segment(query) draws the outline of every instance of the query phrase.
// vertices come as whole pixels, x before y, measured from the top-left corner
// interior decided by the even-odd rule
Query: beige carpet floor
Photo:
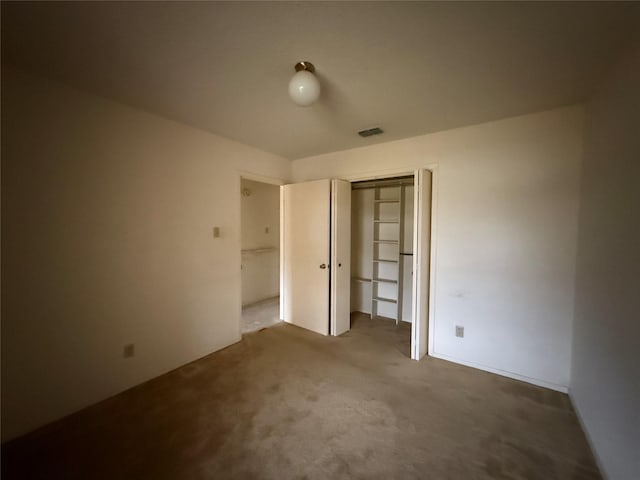
[[[567,395],[432,358],[416,362],[409,360],[409,325],[355,315],[352,330],[340,338],[323,337],[283,323],[245,336],[242,342],[130,390],[2,447],[3,479],[441,479],[601,479]]]

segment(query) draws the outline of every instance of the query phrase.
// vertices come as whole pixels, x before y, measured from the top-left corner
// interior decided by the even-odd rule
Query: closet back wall
[[[352,241],[351,262],[351,312],[371,313],[373,250],[374,191],[373,187],[352,190],[352,226],[351,237]],[[402,321],[411,322],[412,278],[413,226],[413,202],[414,186],[406,186],[404,190],[404,240],[401,252],[409,255],[400,255],[404,273],[402,295]]]

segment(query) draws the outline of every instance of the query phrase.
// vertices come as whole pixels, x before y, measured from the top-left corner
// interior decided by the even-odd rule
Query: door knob
[[[324,263],[320,265],[321,270],[322,269],[326,269],[326,263],[325,265]]]

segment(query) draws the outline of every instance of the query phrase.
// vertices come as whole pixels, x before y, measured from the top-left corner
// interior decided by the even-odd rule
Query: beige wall
[[[240,260],[240,170],[287,180],[291,164],[285,159],[36,77],[3,66],[2,79],[2,289],[2,381],[3,437],[4,441],[239,340],[239,322],[241,299]],[[123,359],[123,345],[135,342],[136,357]],[[221,238],[213,239],[212,226],[220,226]]]
[[[602,468],[610,480],[632,480],[640,475],[640,341],[640,315],[638,309],[640,262],[640,92],[640,42],[618,66],[587,105],[585,151],[581,189],[581,204],[577,264],[575,314],[571,387],[570,393],[599,459]]]
[[[579,171],[582,152],[583,108],[575,106],[397,141],[298,160],[291,163],[295,181],[330,177],[353,179],[388,175],[428,166],[436,169],[435,202],[435,327],[432,332],[434,344],[432,353],[440,357],[566,391],[569,384],[577,228]],[[465,326],[465,339],[455,338],[455,325]]]

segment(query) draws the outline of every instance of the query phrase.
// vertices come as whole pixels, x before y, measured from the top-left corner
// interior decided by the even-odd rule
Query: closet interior
[[[414,199],[414,176],[401,177],[352,183],[351,290],[351,311],[369,314],[371,318],[382,318],[400,322],[411,322],[412,310]]]

